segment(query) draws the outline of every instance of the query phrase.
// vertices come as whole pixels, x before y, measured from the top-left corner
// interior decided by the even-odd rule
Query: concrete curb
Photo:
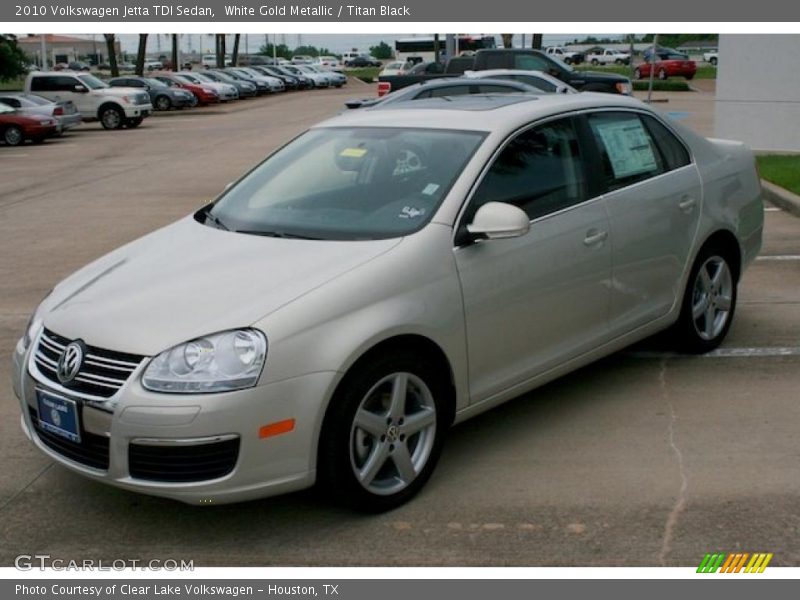
[[[781,187],[762,179],[761,181],[764,199],[785,211],[797,217],[800,217],[800,196],[797,195]]]

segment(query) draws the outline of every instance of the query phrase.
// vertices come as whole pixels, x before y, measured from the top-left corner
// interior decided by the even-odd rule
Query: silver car
[[[68,130],[82,124],[82,117],[72,101],[66,100],[52,101],[39,95],[20,92],[0,92],[0,102],[16,109],[17,113],[23,116],[40,115],[54,118],[58,122],[57,135],[61,135]]]
[[[364,510],[387,510],[411,498],[431,475],[450,426],[653,334],[669,328],[679,350],[704,353],[721,343],[732,321],[741,272],[760,251],[763,219],[761,191],[752,153],[742,143],[703,139],[633,98],[587,93],[537,96],[468,96],[403,103],[393,110],[351,112],[315,126],[279,149],[201,210],[98,259],[58,284],[36,310],[14,353],[13,384],[22,409],[22,428],[39,450],[77,473],[124,488],[197,504],[234,502],[318,485],[328,496]]]

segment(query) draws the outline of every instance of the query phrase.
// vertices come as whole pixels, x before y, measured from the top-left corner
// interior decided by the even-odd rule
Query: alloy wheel
[[[716,255],[708,258],[700,268],[694,283],[691,308],[694,327],[699,337],[706,341],[714,340],[722,333],[729,319],[732,306],[733,292],[733,279],[731,271],[725,259]]]

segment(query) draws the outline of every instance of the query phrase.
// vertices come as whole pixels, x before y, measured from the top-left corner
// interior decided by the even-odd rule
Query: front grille
[[[233,470],[238,458],[240,442],[238,437],[233,439],[203,444],[161,446],[157,445],[130,443],[128,456],[130,476],[139,479],[164,482],[199,482],[223,477]]]
[[[37,409],[29,408],[31,420],[37,436],[43,444],[55,452],[68,459],[81,464],[98,469],[107,470],[109,465],[109,438],[81,430],[81,443],[74,442],[43,429],[39,425]]]
[[[86,355],[78,373],[71,382],[61,383],[57,376],[58,363],[66,345],[72,341],[45,329],[40,337],[34,356],[36,366],[43,377],[54,384],[79,394],[93,398],[106,399],[111,397],[122,387],[144,358],[138,355],[113,351],[86,346]]]
[[[135,104],[139,105],[150,104],[150,98],[149,94],[143,93],[137,93],[134,98]]]

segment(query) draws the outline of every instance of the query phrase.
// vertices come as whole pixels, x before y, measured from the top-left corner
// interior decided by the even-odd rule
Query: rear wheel
[[[155,109],[162,111],[168,111],[172,107],[172,103],[169,97],[164,95],[156,97],[155,104]]]
[[[592,59],[591,64],[595,66],[597,66],[599,63],[598,59]]]
[[[712,57],[709,62],[710,62],[711,65],[716,66],[717,66],[718,60],[718,58],[714,57]]]
[[[691,353],[703,353],[714,349],[723,341],[731,325],[737,300],[737,280],[735,267],[725,249],[717,246],[709,246],[700,252],[692,269],[684,295],[680,317],[673,329],[679,350]]]
[[[22,131],[18,126],[14,125],[9,125],[3,133],[3,138],[6,144],[10,146],[18,146],[24,142],[24,135]]]
[[[563,60],[565,64],[570,65],[571,65],[573,61],[572,60],[570,57],[565,57]]]
[[[100,120],[103,128],[108,130],[121,129],[125,123],[125,116],[123,111],[118,107],[108,106],[101,109],[100,116]]]
[[[319,485],[328,495],[352,508],[372,512],[379,512],[395,508],[408,500],[419,491],[431,475],[440,453],[446,426],[443,409],[447,389],[440,374],[418,354],[403,350],[383,355],[355,367],[355,371],[348,375],[337,392],[327,413],[320,441],[318,467]]]

